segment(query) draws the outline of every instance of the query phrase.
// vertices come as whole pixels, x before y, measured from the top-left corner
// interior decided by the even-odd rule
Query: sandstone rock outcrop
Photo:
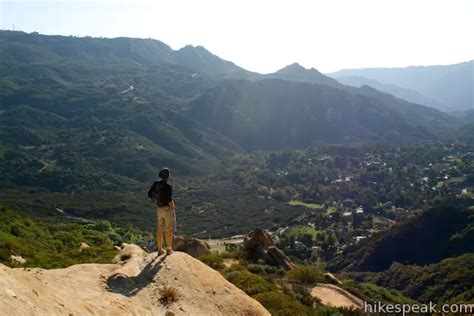
[[[327,282],[336,285],[342,285],[342,282],[338,279],[331,273],[328,272],[324,274],[324,278],[325,278]]]
[[[276,247],[270,234],[264,230],[260,229],[256,229],[245,237],[243,244],[244,249],[248,252],[248,259],[256,261],[260,259],[265,261],[269,265],[279,266],[289,270],[293,269],[295,266],[289,257],[285,255],[283,251]]]
[[[267,260],[275,265],[285,268],[286,270],[290,270],[296,267],[289,257],[285,255],[283,251],[275,246],[271,246],[266,250]]]
[[[177,251],[185,252],[196,258],[206,255],[210,253],[210,248],[208,244],[204,241],[199,239],[193,238],[187,238],[179,236],[174,236],[173,241],[172,248]]]
[[[148,254],[136,245],[125,245],[115,259],[122,264],[81,264],[62,269],[45,270],[36,268],[32,269],[10,268],[0,264],[0,312],[5,315],[270,315],[264,307],[228,281],[217,272],[198,260],[183,252],[175,252],[171,255],[158,257],[156,253]],[[162,304],[159,289],[165,286],[174,288],[180,293],[179,300],[168,305]]]
[[[267,248],[271,246],[275,246],[272,238],[270,234],[266,231],[262,229],[255,229],[247,235],[245,237],[243,243],[244,248],[249,249],[260,247],[263,248]]]
[[[90,247],[87,243],[83,242],[81,242],[79,247],[80,251],[84,250],[85,249],[89,249]]]
[[[333,307],[338,307],[351,309],[356,310],[360,310],[364,308],[364,303],[361,299],[357,297],[345,290],[339,287],[332,284],[324,284],[320,283],[311,289],[310,294],[313,299],[322,304]]]

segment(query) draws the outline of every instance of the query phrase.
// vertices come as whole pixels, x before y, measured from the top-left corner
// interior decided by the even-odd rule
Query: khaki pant
[[[169,231],[174,231],[176,227],[176,222],[175,207],[164,206],[162,207],[158,207],[157,210],[157,226],[158,230]]]

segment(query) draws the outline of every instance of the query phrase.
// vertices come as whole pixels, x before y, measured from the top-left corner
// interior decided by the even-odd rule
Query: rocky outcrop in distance
[[[275,246],[274,242],[270,233],[264,230],[260,229],[255,229],[246,236],[243,243],[244,250],[248,252],[248,259],[258,261],[256,260],[262,259],[268,264],[270,265],[283,267],[284,269],[289,270],[293,269],[295,265],[289,257],[285,255],[283,251]]]

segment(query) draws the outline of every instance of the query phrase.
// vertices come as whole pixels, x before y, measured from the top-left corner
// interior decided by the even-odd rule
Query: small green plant
[[[255,274],[264,275],[262,276],[271,275],[283,275],[285,274],[285,270],[283,268],[279,267],[257,264],[249,264],[247,267],[248,271],[249,271]]]
[[[210,253],[210,254],[202,256],[199,258],[202,262],[206,264],[212,268],[218,270],[224,269],[225,267],[224,263],[223,262],[223,258],[219,256],[220,255],[216,252],[215,252]]]
[[[227,267],[222,271],[221,272],[224,276],[231,272],[236,271],[242,271],[246,270],[246,267],[240,263],[233,263],[228,267]]]
[[[291,296],[299,301],[303,304],[312,307],[313,305],[314,300],[311,296],[308,289],[304,286],[300,285],[292,285],[291,288]]]
[[[229,281],[238,287],[242,290],[249,295],[254,295],[256,294],[274,290],[276,289],[276,286],[258,275],[252,273],[245,270],[240,271],[234,271],[224,274],[228,281]]]
[[[240,250],[238,251],[226,251],[228,250],[221,252],[218,255],[224,259],[237,259],[241,255]]]
[[[264,265],[254,264],[249,264],[247,267],[248,271],[255,274],[265,274],[265,269]]]
[[[285,278],[291,281],[304,284],[314,284],[318,282],[325,282],[324,276],[321,270],[317,266],[309,265],[301,265],[288,272],[285,276]]]
[[[164,286],[158,289],[158,291],[160,295],[160,302],[164,305],[168,305],[172,303],[177,301],[180,297],[181,295],[180,291],[176,288],[171,286]]]
[[[302,304],[298,301],[280,292],[276,291],[267,291],[269,292],[260,293],[252,297],[260,302],[272,315],[286,315],[290,316],[297,315],[308,315],[309,311],[307,307]]]
[[[415,301],[405,296],[401,293],[393,289],[390,290],[370,283],[361,282],[357,282],[350,280],[346,280],[343,285],[343,288],[362,299],[369,302],[373,302],[377,301],[389,303],[410,304],[416,303]]]

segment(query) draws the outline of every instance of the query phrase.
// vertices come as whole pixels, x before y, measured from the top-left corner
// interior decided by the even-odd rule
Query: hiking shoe
[[[171,248],[167,248],[166,253],[166,255],[169,255],[173,253],[173,250]]]
[[[160,256],[163,255],[165,252],[163,249],[159,249],[157,252],[159,257]]]

